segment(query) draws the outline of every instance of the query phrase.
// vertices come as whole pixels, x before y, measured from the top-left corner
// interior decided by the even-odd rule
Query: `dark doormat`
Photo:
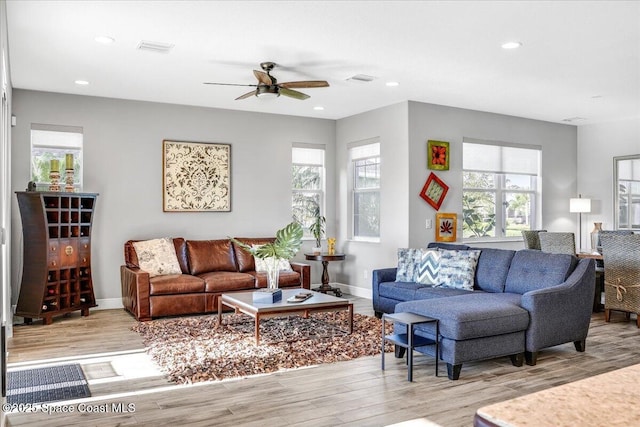
[[[75,399],[89,397],[91,396],[87,381],[79,364],[72,364],[22,370],[7,371],[7,404],[33,404]]]

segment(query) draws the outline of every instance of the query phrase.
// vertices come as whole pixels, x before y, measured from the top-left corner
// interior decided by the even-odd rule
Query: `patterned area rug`
[[[269,373],[306,366],[350,360],[360,357],[381,354],[381,323],[379,319],[354,313],[353,334],[347,334],[347,312],[313,314],[309,319],[293,316],[263,320],[260,325],[261,344],[255,347],[254,328],[254,319],[241,314],[224,314],[222,327],[217,326],[217,315],[155,320],[136,324],[131,329],[142,335],[148,352],[171,381],[178,383],[192,383]],[[385,351],[393,351],[393,346],[387,343]],[[392,333],[393,326],[388,324],[387,333]]]
[[[82,398],[91,396],[85,376],[79,364],[73,364],[12,371],[7,371],[7,404],[34,404]]]

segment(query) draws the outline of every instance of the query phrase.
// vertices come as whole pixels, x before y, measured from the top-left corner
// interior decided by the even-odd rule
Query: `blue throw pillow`
[[[398,248],[398,260],[396,278],[395,282],[414,282],[417,275],[416,272],[421,261],[421,257],[422,255],[420,249],[406,248]]]
[[[481,250],[465,250],[461,251],[453,250],[446,250],[440,249],[440,265],[438,275],[439,286],[473,291],[475,273]]]

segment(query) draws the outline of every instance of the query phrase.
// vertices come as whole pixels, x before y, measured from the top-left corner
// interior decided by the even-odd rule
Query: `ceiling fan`
[[[298,81],[278,83],[276,78],[269,74],[277,64],[273,62],[262,62],[260,65],[263,71],[253,70],[254,76],[258,79],[259,84],[240,84],[220,83],[204,82],[204,84],[234,86],[245,86],[257,88],[234,99],[239,100],[255,96],[261,98],[265,98],[269,97],[274,98],[282,95],[301,100],[309,98],[310,96],[301,92],[292,89],[306,88],[328,87],[329,83],[323,80],[307,81]]]

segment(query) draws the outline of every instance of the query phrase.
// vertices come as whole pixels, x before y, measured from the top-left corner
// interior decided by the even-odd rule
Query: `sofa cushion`
[[[189,259],[191,274],[198,275],[203,273],[217,271],[236,272],[237,268],[230,240],[226,239],[220,240],[187,240],[187,252]]]
[[[461,295],[437,299],[411,301],[399,303],[395,308],[395,312],[411,312],[439,319],[439,331],[443,337],[458,341],[470,339],[504,334],[526,330],[529,323],[529,313],[514,302],[518,300],[519,296],[497,293],[474,292]],[[423,326],[417,326],[419,331]]]
[[[425,285],[414,282],[383,282],[379,284],[379,296],[401,301],[407,301],[415,299],[416,291],[424,287],[430,287]]]
[[[475,273],[477,264],[481,251],[477,250],[448,250],[440,249],[441,258],[440,259],[440,265],[438,275],[439,286],[461,289],[473,291]]]
[[[468,290],[452,288],[444,287],[438,287],[424,286],[426,287],[417,288],[413,299],[417,300],[424,299],[429,299],[440,298],[458,295],[465,295],[470,294]],[[481,291],[473,291],[476,292],[483,292]]]
[[[255,278],[251,274],[234,272],[220,271],[214,271],[200,274],[197,276],[205,281],[205,292],[211,292],[216,293],[235,290],[250,290],[255,288]]]
[[[481,252],[476,269],[474,288],[488,292],[503,292],[507,275],[513,258],[516,252],[513,250],[488,248],[472,248],[470,249],[481,250]]]
[[[182,294],[204,292],[205,283],[202,279],[195,276],[183,274],[179,274],[177,275],[170,275],[158,276],[150,279],[150,295]]]
[[[173,240],[169,237],[136,242],[132,243],[135,249],[139,263],[140,269],[148,273],[150,278],[155,276],[180,274],[182,273],[173,243]]]
[[[505,292],[521,294],[534,290],[546,288],[563,283],[574,269],[577,263],[577,259],[575,256],[566,254],[555,254],[532,250],[523,249],[517,252],[513,257],[509,271],[507,275],[505,286]]]
[[[251,272],[256,270],[254,256],[234,242],[232,242],[232,246],[235,253],[237,264],[237,271],[242,272]],[[255,238],[237,237],[235,239],[249,246],[260,245],[275,241],[275,238]]]

